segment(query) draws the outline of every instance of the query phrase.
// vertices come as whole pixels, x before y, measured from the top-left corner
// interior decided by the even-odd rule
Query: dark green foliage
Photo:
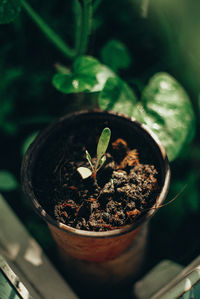
[[[173,77],[166,73],[159,73],[152,77],[142,94],[142,102],[143,109],[140,109],[140,112],[135,114],[136,118],[144,123],[157,135],[167,151],[168,156],[171,161],[178,157],[179,153],[186,143],[191,141],[194,136],[195,126],[195,119],[193,109],[188,95],[182,87]]]
[[[53,78],[53,85],[60,91],[64,93],[69,93],[90,92],[96,92],[102,90],[105,83],[108,78],[116,75],[107,67],[103,65],[96,59],[92,57],[88,56],[81,56],[75,60],[73,66],[72,73],[68,74],[56,74]]]
[[[112,110],[118,112],[124,113],[130,115],[132,115],[135,108],[137,102],[137,98],[133,91],[124,81],[117,77],[116,78],[112,78],[108,79],[102,91],[99,96],[99,105],[102,110]]]
[[[0,24],[6,24],[12,22],[18,15],[21,9],[21,1],[19,0],[1,0],[0,3]]]
[[[10,88],[14,85],[15,81],[19,79],[20,78],[22,74],[22,70],[19,68],[14,68],[8,69],[4,71],[2,66],[1,68],[0,66],[1,77],[0,86],[0,129],[8,134],[12,135],[16,132],[18,127],[17,123],[12,120],[12,115],[15,109],[15,105],[14,94],[11,90],[8,94],[9,87]]]
[[[34,140],[38,134],[38,132],[34,132],[30,134],[23,142],[21,150],[22,156],[24,155],[30,145]]]
[[[111,40],[107,42],[107,43],[104,47],[101,52],[101,58],[103,63],[107,65],[116,72],[121,69],[128,68],[131,64],[131,56],[128,49],[127,48],[123,43],[117,40]]]
[[[118,78],[109,79],[99,97],[99,104],[102,109],[108,110],[112,110],[133,116],[138,120],[147,125],[158,137],[166,149],[170,161],[174,160],[178,155],[187,142],[190,142],[194,135],[195,126],[194,119],[194,114],[190,100],[187,94],[177,81],[167,73],[159,73],[152,77],[148,84],[142,92],[141,101],[137,103],[136,97],[127,84]]]
[[[12,173],[11,173],[6,170],[0,170],[0,191],[11,191],[17,188],[18,187],[18,183],[16,179],[15,178]]]

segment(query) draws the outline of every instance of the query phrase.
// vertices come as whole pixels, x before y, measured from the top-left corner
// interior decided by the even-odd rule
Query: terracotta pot
[[[24,191],[27,197],[32,203],[37,213],[46,221],[57,244],[63,256],[70,257],[74,260],[78,260],[87,261],[91,263],[106,263],[119,258],[119,256],[130,248],[136,239],[142,228],[156,212],[156,209],[152,209],[147,212],[140,221],[114,230],[103,232],[96,232],[79,230],[58,222],[47,212],[51,203],[47,198],[38,198],[37,191],[38,186],[37,177],[40,170],[43,166],[49,169],[56,166],[51,164],[51,157],[55,157],[57,152],[71,133],[81,135],[86,132],[92,135],[94,128],[98,128],[100,133],[105,126],[110,127],[113,139],[120,137],[125,139],[131,148],[137,148],[142,162],[153,163],[159,172],[159,184],[161,188],[156,200],[154,208],[162,204],[167,194],[170,180],[170,173],[168,160],[164,149],[156,138],[145,126],[130,118],[114,113],[98,111],[83,111],[62,117],[43,131],[39,135],[31,145],[25,155],[22,164],[22,182]],[[40,188],[45,188],[45,179],[43,187],[40,183]],[[142,240],[143,248],[145,242]]]

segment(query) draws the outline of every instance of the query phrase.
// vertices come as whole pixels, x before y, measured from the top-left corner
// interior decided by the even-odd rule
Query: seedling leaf
[[[96,161],[93,166],[91,155],[90,157],[90,155],[88,151],[86,149],[86,157],[92,169],[92,172],[89,168],[85,167],[80,167],[76,169],[84,180],[92,175],[95,181],[96,179],[96,174],[98,170],[102,167],[106,160],[105,152],[106,152],[110,139],[111,135],[111,131],[108,127],[104,128],[99,139],[99,141],[97,147],[97,157]]]
[[[86,157],[92,169],[94,168],[92,163],[92,159],[88,151],[86,149]]]
[[[81,179],[86,179],[92,175],[92,171],[88,168],[84,167],[80,167],[78,168],[77,169],[77,170],[81,176],[83,178]]]
[[[99,165],[97,171],[102,167],[106,160],[106,156],[104,155],[101,159],[99,163]]]
[[[98,164],[99,164],[102,157],[105,153],[107,149],[110,139],[111,135],[111,131],[110,129],[106,127],[102,132],[100,137],[99,140],[97,147],[97,161],[96,168],[98,168]]]

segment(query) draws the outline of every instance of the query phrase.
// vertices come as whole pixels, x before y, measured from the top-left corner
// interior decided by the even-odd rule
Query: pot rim
[[[139,122],[134,118],[124,114],[116,112],[110,111],[103,111],[99,109],[94,109],[92,110],[83,110],[68,114],[61,117],[52,123],[48,125],[45,129],[41,131],[33,142],[29,147],[24,156],[22,161],[21,172],[21,177],[22,187],[25,194],[31,202],[34,209],[35,209],[36,213],[46,221],[48,225],[52,225],[63,231],[71,233],[71,234],[83,237],[96,238],[105,238],[117,236],[127,233],[131,231],[140,227],[142,223],[147,222],[158,209],[161,204],[164,200],[167,194],[169,188],[170,180],[170,170],[168,158],[165,150],[158,138],[147,126]],[[28,174],[28,169],[32,159],[32,155],[34,155],[34,151],[38,149],[41,141],[43,141],[45,136],[49,136],[52,129],[60,123],[70,118],[79,116],[80,115],[89,114],[91,113],[101,113],[115,116],[124,118],[134,123],[147,133],[151,138],[158,148],[161,156],[163,160],[165,168],[164,179],[163,187],[157,197],[155,203],[149,211],[135,223],[123,226],[119,228],[108,231],[100,232],[82,230],[71,227],[63,223],[57,221],[44,210],[37,200],[32,183],[31,179]]]

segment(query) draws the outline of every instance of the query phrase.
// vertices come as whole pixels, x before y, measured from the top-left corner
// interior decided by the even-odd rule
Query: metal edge
[[[23,299],[33,299],[29,292],[24,285],[20,280],[19,278],[13,271],[1,255],[0,256],[0,269],[3,274],[8,281],[14,289],[19,296]]]

